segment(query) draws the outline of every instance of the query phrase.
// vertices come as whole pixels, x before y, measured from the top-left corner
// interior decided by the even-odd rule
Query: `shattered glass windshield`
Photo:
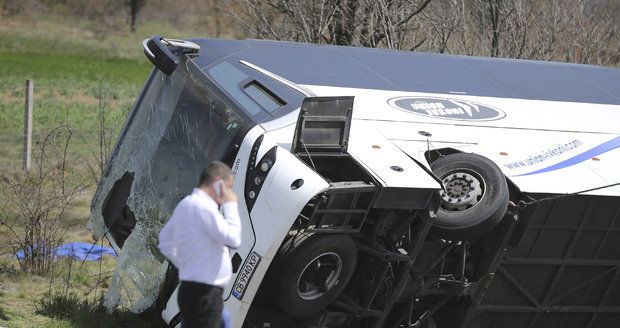
[[[167,76],[159,71],[155,71],[129,117],[115,148],[105,175],[101,180],[92,202],[90,222],[95,238],[109,237],[117,250],[121,249],[110,287],[105,297],[105,303],[109,308],[119,305],[127,308],[134,312],[140,312],[152,306],[157,299],[160,286],[168,266],[157,249],[157,235],[177,204],[197,183],[200,172],[210,161],[217,160],[232,161],[242,137],[252,123],[239,114],[218,95],[218,90],[190,58],[184,57],[173,74]]]

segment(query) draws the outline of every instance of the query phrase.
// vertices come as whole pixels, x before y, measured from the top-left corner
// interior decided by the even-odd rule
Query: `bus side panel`
[[[250,215],[257,242],[252,249],[249,257],[242,265],[232,287],[232,296],[225,303],[227,309],[234,314],[232,328],[241,327],[246,314],[271,262],[292,225],[303,208],[311,198],[329,186],[325,180],[285,149],[278,147],[276,153],[276,161],[263,186]],[[302,178],[303,184],[297,188],[292,187],[293,182]]]

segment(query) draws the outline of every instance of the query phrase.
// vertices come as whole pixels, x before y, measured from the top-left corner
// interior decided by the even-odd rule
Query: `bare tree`
[[[126,0],[126,5],[129,9],[130,19],[130,26],[131,32],[135,32],[136,30],[136,20],[137,16],[140,11],[144,6],[146,2],[146,0]]]
[[[0,14],[8,16],[11,16],[17,14],[22,11],[23,11],[24,7],[23,2],[18,0],[4,0],[1,7],[2,11],[1,10]]]
[[[482,41],[477,44],[476,53],[482,55],[493,57],[521,57],[525,47],[528,33],[530,18],[534,8],[533,1],[527,0],[517,0],[513,1],[497,0],[473,0],[468,9],[463,9],[469,17],[470,25],[468,28],[470,37],[477,37]],[[462,6],[465,8],[464,1]]]
[[[37,273],[46,273],[51,270],[54,263],[54,255],[53,251],[62,241],[63,231],[58,223],[63,214],[73,200],[84,190],[84,186],[76,179],[77,177],[68,173],[67,162],[67,155],[73,132],[70,128],[64,126],[56,128],[45,134],[39,139],[33,155],[36,168],[28,172],[14,171],[4,168],[0,169],[0,176],[3,181],[0,197],[0,206],[3,210],[1,214],[0,224],[6,226],[12,237],[0,245],[14,253],[19,250],[23,250],[23,257],[18,258],[21,270]]]
[[[562,29],[563,33],[562,38],[558,44],[558,54],[563,61],[567,61],[586,64],[603,64],[610,63],[618,65],[618,44],[614,22],[611,12],[607,10],[608,5],[600,1],[573,0],[571,6],[565,6],[561,8],[562,24]]]
[[[562,33],[561,28],[560,3],[558,2],[563,0],[550,0],[552,1],[543,2],[536,6],[528,15],[528,31],[524,35],[525,47],[520,58],[547,60],[552,60],[554,48],[557,46],[558,36]]]
[[[94,109],[96,112],[96,125],[88,135],[82,135],[81,138],[84,144],[89,144],[90,155],[82,158],[89,172],[94,184],[98,183],[107,166],[109,157],[120,129],[131,107],[131,103],[122,103],[118,105],[121,109],[128,109],[126,110],[112,110],[111,99],[116,98],[112,85],[106,80],[104,76],[100,76],[94,92],[97,99],[97,105]],[[95,138],[93,142],[92,136]]]
[[[233,16],[237,18],[250,34],[260,38],[341,45],[353,45],[369,47],[384,47],[394,49],[405,49],[413,43],[411,31],[417,29],[415,20],[425,9],[432,0],[303,0],[299,1],[291,0],[229,0],[237,4],[234,8],[246,8],[240,12],[231,12]]]
[[[426,36],[419,42],[418,46],[426,42],[425,50],[442,53],[457,49],[452,49],[451,42],[453,35],[459,33],[463,38],[464,30],[462,7],[462,1],[456,0],[446,0],[432,3],[429,7],[422,15],[424,21]],[[418,48],[414,46],[411,50]]]
[[[618,5],[606,0],[548,0],[444,0],[440,1],[420,0],[304,0],[228,0],[233,4],[231,12],[253,37],[293,41],[410,50],[422,50],[434,52],[484,56],[552,60],[619,66],[620,56],[617,50],[620,46],[620,42],[617,35]]]

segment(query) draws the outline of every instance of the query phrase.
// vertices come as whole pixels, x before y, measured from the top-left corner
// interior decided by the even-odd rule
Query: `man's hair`
[[[219,178],[223,180],[226,180],[233,175],[232,174],[231,170],[225,163],[218,161],[213,161],[202,171],[199,180],[198,186],[210,185]]]

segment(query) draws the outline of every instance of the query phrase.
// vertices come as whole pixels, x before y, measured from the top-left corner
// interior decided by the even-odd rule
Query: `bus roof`
[[[620,105],[620,69],[595,66],[551,62],[464,56],[379,49],[258,40],[192,39],[202,47],[196,63],[204,68],[222,60],[233,62],[244,60],[272,72],[298,84],[401,91],[467,95],[591,103]]]

